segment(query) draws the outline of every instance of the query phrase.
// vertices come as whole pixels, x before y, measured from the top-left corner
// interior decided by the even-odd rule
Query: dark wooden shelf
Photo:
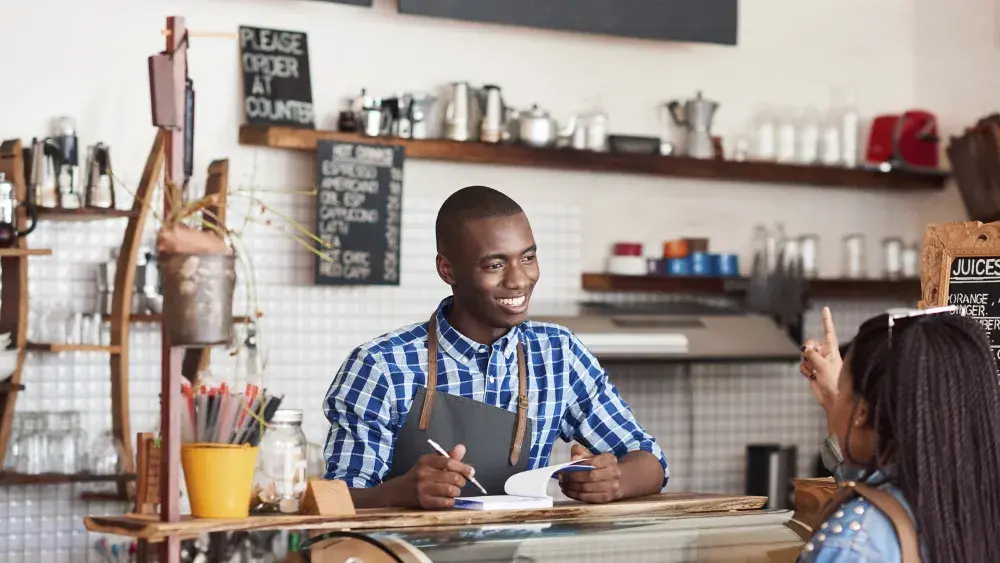
[[[61,221],[88,221],[130,217],[134,214],[132,210],[87,208],[74,209],[48,208],[40,207],[38,209],[39,219]]]
[[[35,351],[61,353],[62,352],[94,352],[117,353],[121,351],[121,347],[113,346],[74,344],[44,343],[28,342],[26,350]]]
[[[240,143],[246,145],[314,151],[319,140],[390,144],[405,147],[406,158],[425,159],[465,163],[522,166],[555,169],[758,183],[804,185],[871,189],[932,190],[942,189],[948,176],[947,172],[883,172],[872,169],[856,169],[811,165],[793,165],[768,162],[743,162],[720,160],[704,160],[671,156],[601,153],[570,149],[538,148],[516,145],[504,145],[434,139],[416,140],[385,137],[367,137],[352,133],[264,126],[242,125],[239,134]]]
[[[701,294],[716,295],[745,293],[748,281],[744,278],[693,277],[648,275],[642,276],[613,275],[600,273],[584,273],[582,277],[582,288],[587,291],[600,292],[633,292]],[[879,279],[809,279],[808,293],[811,298],[868,300],[875,299],[897,299],[916,302],[920,297],[920,279],[887,280]]]
[[[3,472],[0,476],[0,486],[23,485],[42,485],[76,483],[120,482],[134,480],[135,475],[102,475],[85,473],[73,474],[58,474],[54,473],[42,474],[26,474]]]

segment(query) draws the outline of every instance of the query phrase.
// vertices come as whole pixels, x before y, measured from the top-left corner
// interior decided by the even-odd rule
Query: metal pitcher
[[[667,103],[666,107],[675,123],[686,130],[685,148],[683,154],[692,158],[705,159],[711,159],[715,157],[714,145],[711,135],[711,128],[714,115],[718,107],[718,103],[702,97],[700,90],[695,98],[682,102],[675,100]]]
[[[450,85],[450,97],[446,107],[444,125],[444,136],[449,139],[457,141],[463,141],[478,140],[482,118],[478,98],[478,91],[466,82],[455,82]]]

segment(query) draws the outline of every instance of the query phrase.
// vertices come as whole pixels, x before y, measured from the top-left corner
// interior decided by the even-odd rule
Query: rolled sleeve
[[[664,474],[662,486],[666,486],[669,479],[669,467],[663,451],[652,436],[637,422],[630,408],[609,380],[606,373],[597,360],[575,336],[569,333],[570,364],[570,402],[560,428],[563,438],[570,441],[578,441],[595,454],[610,452],[620,458],[631,451],[647,451],[656,457],[661,464]]]
[[[326,462],[326,479],[344,480],[352,488],[368,488],[379,485],[387,472],[395,437],[391,424],[391,406],[393,402],[393,387],[385,369],[374,357],[362,348],[357,348],[343,363],[324,400],[324,412],[331,425],[324,451]]]

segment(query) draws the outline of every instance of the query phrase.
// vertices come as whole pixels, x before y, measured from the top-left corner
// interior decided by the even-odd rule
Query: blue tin
[[[666,260],[667,264],[667,273],[670,275],[684,276],[691,275],[692,270],[690,258],[677,258]]]
[[[711,260],[710,255],[704,252],[697,251],[691,253],[689,257],[691,265],[691,274],[697,276],[713,276],[718,275],[716,272],[715,261]]]
[[[715,275],[723,277],[739,277],[739,260],[737,254],[719,254],[713,256],[715,264]]]

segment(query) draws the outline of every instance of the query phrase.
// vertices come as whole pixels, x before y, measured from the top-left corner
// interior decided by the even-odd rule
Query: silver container
[[[158,256],[163,279],[163,307],[168,338],[171,345],[181,347],[197,347],[227,344],[232,341],[233,301],[236,279],[235,264],[236,258],[233,254],[221,255],[172,254]]]
[[[863,234],[851,234],[843,237],[843,277],[851,279],[858,279],[866,277],[867,273],[865,247],[865,238]]]

